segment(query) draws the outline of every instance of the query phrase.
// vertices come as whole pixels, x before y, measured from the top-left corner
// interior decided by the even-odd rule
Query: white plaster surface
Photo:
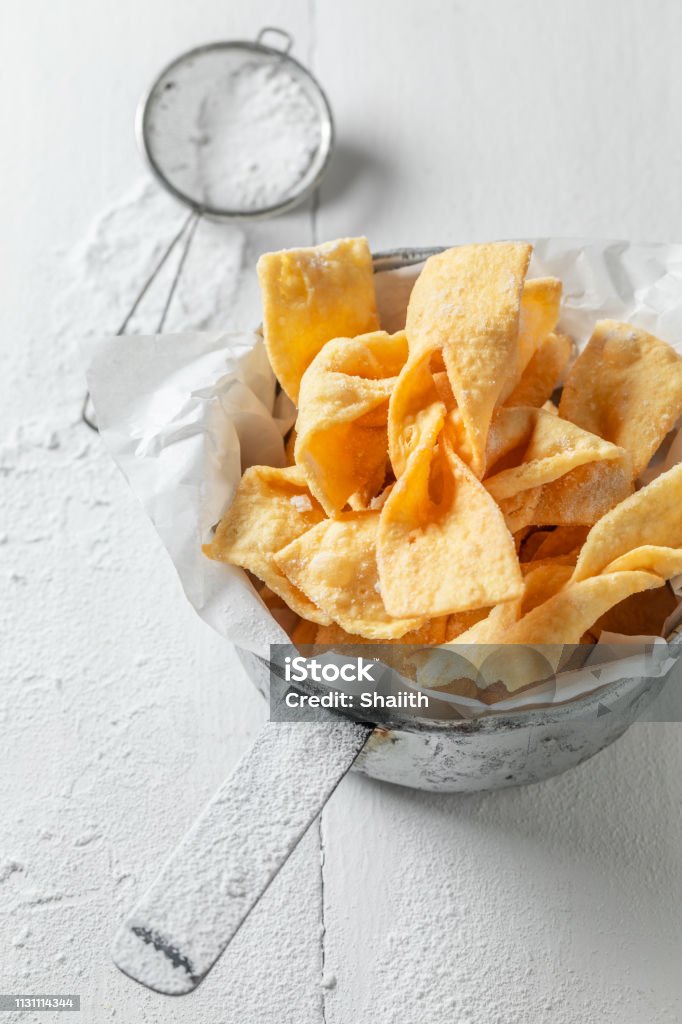
[[[252,740],[266,714],[233,655],[188,609],[152,530],[99,445],[77,420],[82,387],[80,341],[117,326],[139,279],[181,213],[145,185],[131,129],[135,100],[157,68],[181,49],[213,38],[252,36],[262,24],[285,25],[296,37],[295,53],[317,71],[337,114],[339,150],[317,204],[257,227],[205,227],[169,326],[250,326],[259,318],[253,266],[262,250],[355,232],[366,232],[374,248],[518,235],[567,234],[679,240],[682,233],[681,6],[674,0],[482,0],[452,3],[410,0],[146,1],[31,0],[4,8],[0,53],[2,112],[0,407],[0,992],[80,992],[83,1024],[166,1022],[399,1022],[676,1024],[682,1017],[682,735],[679,724],[639,724],[619,743],[573,773],[533,789],[473,797],[436,797],[349,777],[217,967],[193,996],[174,1000],[149,993],[115,971],[106,949],[116,926],[205,801]]]

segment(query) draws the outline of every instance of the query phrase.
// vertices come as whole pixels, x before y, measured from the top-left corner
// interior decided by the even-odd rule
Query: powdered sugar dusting
[[[312,511],[313,507],[311,500],[307,495],[304,494],[300,495],[294,495],[290,498],[290,502],[298,512],[305,512]]]
[[[247,213],[275,206],[295,193],[305,181],[321,145],[321,129],[318,108],[304,84],[280,60],[247,55],[241,51],[213,50],[186,60],[166,75],[154,92],[150,106],[150,144],[156,162],[175,187],[188,196],[215,209]]]

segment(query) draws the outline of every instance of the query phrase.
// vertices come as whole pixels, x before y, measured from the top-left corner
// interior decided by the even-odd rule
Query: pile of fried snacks
[[[638,489],[637,480],[682,415],[682,359],[668,344],[629,324],[601,319],[577,359],[573,340],[558,331],[562,286],[557,278],[526,278],[532,247],[524,242],[458,246],[428,259],[411,292],[404,331],[390,335],[381,330],[376,305],[372,260],[366,239],[358,238],[263,255],[257,265],[263,300],[265,345],[275,374],[299,412],[287,445],[289,467],[249,467],[205,554],[249,571],[264,584],[260,594],[270,609],[284,604],[298,616],[293,642],[328,644],[369,642],[563,644],[594,642],[602,629],[634,634],[659,631],[677,602],[666,581],[682,572],[682,463]]]

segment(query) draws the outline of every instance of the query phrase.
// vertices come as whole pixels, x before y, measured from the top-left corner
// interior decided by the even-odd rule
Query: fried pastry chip
[[[382,487],[386,475],[388,398],[407,356],[407,342],[403,331],[392,336],[380,331],[352,339],[338,338],[327,343],[307,369],[301,381],[295,452],[296,463],[302,468],[311,490],[329,515],[334,515],[350,501],[354,508],[366,508]]]
[[[405,471],[396,483],[382,510],[379,534],[378,557],[382,595],[387,608],[393,615],[420,614],[429,617],[476,609],[519,597],[524,589],[513,539],[495,502],[445,440],[436,449],[418,448],[411,454]]]
[[[295,465],[294,453],[297,435],[296,428],[292,427],[285,441],[285,456],[287,465],[291,466]]]
[[[440,617],[426,622],[421,626],[406,633],[400,637],[386,640],[379,640],[380,644],[401,645],[436,645],[442,643],[445,638],[447,617]],[[320,645],[337,645],[372,644],[378,641],[354,634],[349,634],[335,623],[328,626],[317,627],[314,643]]]
[[[494,243],[453,248],[428,259],[413,289],[408,306],[406,328],[411,356],[441,351],[454,396],[468,437],[472,471],[480,478],[484,474],[487,436],[494,409],[513,384],[518,364],[518,332],[522,288],[532,247],[524,243]]]
[[[520,619],[522,599],[520,597],[512,601],[497,605],[489,611],[487,616],[471,626],[456,637],[456,644],[477,644],[484,645],[497,643],[502,636]]]
[[[302,617],[320,624],[330,623],[330,618],[302,593],[279,569],[274,559],[277,551],[312,528],[324,518],[324,512],[309,490],[302,472],[297,467],[279,468],[259,466],[245,470],[233,501],[219,524],[212,542],[204,547],[204,551],[210,558],[247,569],[260,579],[294,611]]]
[[[519,554],[520,562],[523,564],[532,562],[536,557],[537,551],[543,543],[550,535],[551,531],[547,529],[535,529],[531,527],[526,527],[516,533],[517,541],[517,547]]]
[[[580,465],[553,482],[500,501],[500,505],[510,528],[514,531],[528,525],[540,527],[556,525],[563,526],[591,525],[631,494],[633,489],[629,455],[624,452],[620,458]]]
[[[258,589],[258,595],[265,605],[270,611],[281,610],[289,608],[281,596],[274,592],[265,584]]]
[[[447,643],[453,641],[476,624],[487,617],[491,609],[487,608],[481,608],[471,611],[458,612],[447,617],[447,622],[445,631],[444,642]]]
[[[372,258],[366,238],[346,238],[313,247],[266,253],[260,257],[257,268],[263,303],[263,326],[266,348],[274,372],[287,395],[296,403],[302,375],[324,344],[332,338],[351,337],[379,328],[374,287]]]
[[[628,454],[624,452],[620,458],[591,463],[578,467],[552,483],[544,486],[534,516],[536,525],[592,525],[602,516],[632,493],[633,487],[631,462]]]
[[[540,501],[542,494],[542,486],[528,490],[519,492],[511,497],[500,499],[497,503],[503,515],[509,530],[514,536],[530,526],[535,525],[535,511]]]
[[[484,485],[491,495],[498,501],[556,480],[575,468],[584,464],[621,458],[623,450],[599,437],[582,430],[571,423],[538,408],[515,407],[500,409],[491,428],[491,435],[499,434],[511,437],[512,441],[502,442],[493,436],[491,447],[497,450],[518,450],[520,455],[519,463],[502,470],[484,479]]]
[[[527,613],[559,592],[571,577],[573,566],[557,560],[549,560],[542,564],[527,563],[524,567],[524,593],[518,598],[492,608],[487,616],[459,634],[456,639],[457,643],[497,644],[507,631]]]
[[[319,626],[315,623],[301,618],[291,632],[291,639],[296,646],[313,645],[316,641],[317,630],[321,629],[330,628],[330,627]]]
[[[621,556],[607,565],[603,572],[607,573],[621,571],[639,570],[653,572],[667,580],[682,573],[682,548],[672,548],[660,546],[646,545],[635,549]]]
[[[504,403],[508,406],[530,406],[541,407],[550,399],[564,372],[573,351],[573,343],[571,338],[565,335],[550,333],[535,352],[524,370],[518,383]]]
[[[334,647],[364,645],[380,645],[381,658],[386,664],[406,678],[415,679],[422,654],[430,658],[434,645],[442,644],[445,634],[446,617],[442,617],[425,622],[420,628],[411,631],[398,638],[379,641],[348,633],[336,624],[318,628],[315,640],[316,645],[329,645]],[[393,648],[389,653],[384,650],[386,646]]]
[[[525,589],[521,604],[521,611],[524,615],[551,598],[561,590],[571,578],[574,566],[574,559],[569,556],[559,556],[542,562],[528,563],[524,570],[525,584]]]
[[[573,553],[577,553],[584,543],[588,533],[588,527],[579,525],[577,526],[560,526],[550,532],[540,533],[540,540],[535,551],[535,559],[544,559]]]
[[[598,576],[578,582],[570,582],[557,593],[531,610],[508,629],[501,631],[494,641],[509,644],[531,644],[554,645],[578,644],[581,638],[609,609],[634,593],[663,586],[663,580],[653,573],[628,571]]]
[[[402,369],[391,395],[388,416],[388,437],[389,455],[394,473],[398,478],[404,471],[410,454],[418,447],[433,448],[443,425],[446,413],[446,406],[436,380],[432,374],[430,366],[430,353],[426,352],[409,359]]]
[[[281,572],[334,622],[347,632],[375,640],[395,639],[423,625],[423,619],[414,614],[406,617],[393,617],[386,611],[379,582],[376,549],[380,512],[346,512],[333,519],[320,523],[278,552],[274,559]]]
[[[574,575],[576,581],[583,580],[601,573],[611,563],[635,549],[650,546],[675,548],[682,547],[682,464],[678,464],[620,503],[594,525],[587,538],[578,559]]]
[[[682,359],[673,348],[644,331],[628,324],[605,320],[598,322],[589,343],[573,365],[563,390],[559,415],[631,452],[635,477],[643,470],[656,450],[682,413]]]
[[[601,576],[577,584],[570,581],[572,570],[565,557],[546,561],[543,565],[529,567],[523,599],[495,607],[486,619],[458,637],[456,644],[474,644],[477,648],[471,659],[483,669],[498,662],[505,683],[494,686],[480,698],[489,703],[533,684],[543,678],[543,669],[558,670],[565,658],[564,645],[578,645],[590,628],[597,634],[611,622],[618,632],[633,633],[633,629],[617,629],[625,624],[628,617],[626,606],[646,590],[653,589],[657,623],[661,621],[662,610],[670,606],[669,600],[658,601],[655,596],[663,586],[663,580],[650,572],[623,572],[609,577]],[[494,653],[489,645],[519,645],[512,656]],[[645,615],[641,620],[648,626],[652,618]]]
[[[550,277],[526,280],[522,292],[519,324],[517,364],[515,376],[510,382],[510,389],[521,378],[534,355],[550,333],[554,330],[559,320],[562,285],[558,279]]]
[[[596,633],[597,637],[603,630],[627,636],[665,636],[667,621],[677,609],[678,601],[668,584],[649,591],[643,591],[632,595],[613,607],[594,624],[590,631]]]

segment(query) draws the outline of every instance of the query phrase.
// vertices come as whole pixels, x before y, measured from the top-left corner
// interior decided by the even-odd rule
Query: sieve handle
[[[259,32],[256,38],[256,43],[267,47],[271,49],[275,49],[284,54],[288,54],[292,48],[294,43],[294,38],[288,31],[274,26],[264,26]],[[272,43],[268,43],[264,41],[269,34],[277,36],[284,40],[284,45],[276,46]]]
[[[179,260],[168,291],[156,332],[160,333],[163,329],[180,278],[202,213],[200,209],[194,208],[189,212],[179,229],[167,245],[156,264],[139,289],[133,303],[116,332],[116,337],[124,335],[130,322],[150,288],[167,262],[176,247],[184,237]],[[81,419],[93,432],[98,432],[95,411],[89,392],[84,397],[81,409]]]
[[[170,857],[158,877],[118,931],[112,950],[114,962],[126,975],[160,993],[178,995],[190,993],[214,965],[355,760],[372,731],[371,727],[328,712],[323,719],[312,722],[268,722],[254,743]]]

